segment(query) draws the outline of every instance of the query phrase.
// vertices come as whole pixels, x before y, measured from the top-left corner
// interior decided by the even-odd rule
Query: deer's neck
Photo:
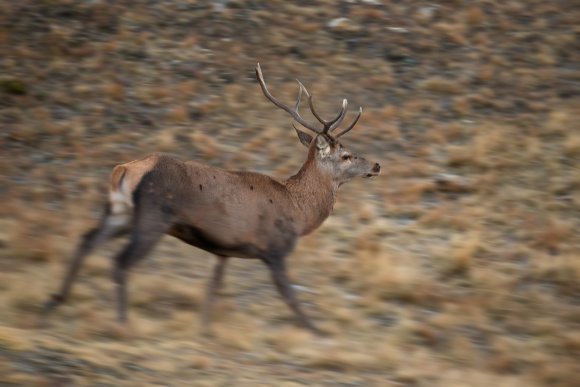
[[[300,235],[304,235],[311,232],[321,225],[324,220],[331,214],[335,200],[335,192],[338,187],[333,181],[332,176],[328,172],[323,170],[317,165],[315,160],[309,158],[299,171],[298,173],[291,177],[286,182],[286,187],[291,197],[297,212],[298,228]]]

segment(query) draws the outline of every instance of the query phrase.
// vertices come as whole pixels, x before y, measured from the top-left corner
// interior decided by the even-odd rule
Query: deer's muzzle
[[[371,171],[366,176],[366,177],[370,177],[377,176],[380,174],[380,170],[381,168],[379,164],[377,163],[375,163]]]

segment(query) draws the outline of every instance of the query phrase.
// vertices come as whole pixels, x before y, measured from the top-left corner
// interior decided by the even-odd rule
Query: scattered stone
[[[436,189],[443,192],[464,193],[470,192],[474,190],[473,183],[470,179],[460,176],[452,174],[442,173],[442,174],[435,175],[433,179],[435,183]]]
[[[361,26],[355,24],[355,22],[350,19],[343,17],[339,17],[341,18],[336,18],[327,23],[327,27],[331,29],[333,32],[342,33],[356,33],[362,30]]]
[[[421,20],[427,22],[433,20],[436,16],[438,10],[438,6],[424,6],[419,9],[418,14]]]
[[[387,27],[388,30],[393,32],[400,33],[409,33],[409,30],[405,28],[401,27]]]

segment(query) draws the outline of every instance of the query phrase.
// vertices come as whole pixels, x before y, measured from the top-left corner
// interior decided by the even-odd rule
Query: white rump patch
[[[123,214],[129,212],[133,207],[132,199],[129,196],[122,192],[116,191],[111,191],[109,197],[111,205],[111,210],[112,214]]]

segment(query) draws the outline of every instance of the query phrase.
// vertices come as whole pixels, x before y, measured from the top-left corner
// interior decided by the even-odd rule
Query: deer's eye
[[[342,156],[342,160],[346,161],[351,159],[351,155],[347,154],[345,154]]]

